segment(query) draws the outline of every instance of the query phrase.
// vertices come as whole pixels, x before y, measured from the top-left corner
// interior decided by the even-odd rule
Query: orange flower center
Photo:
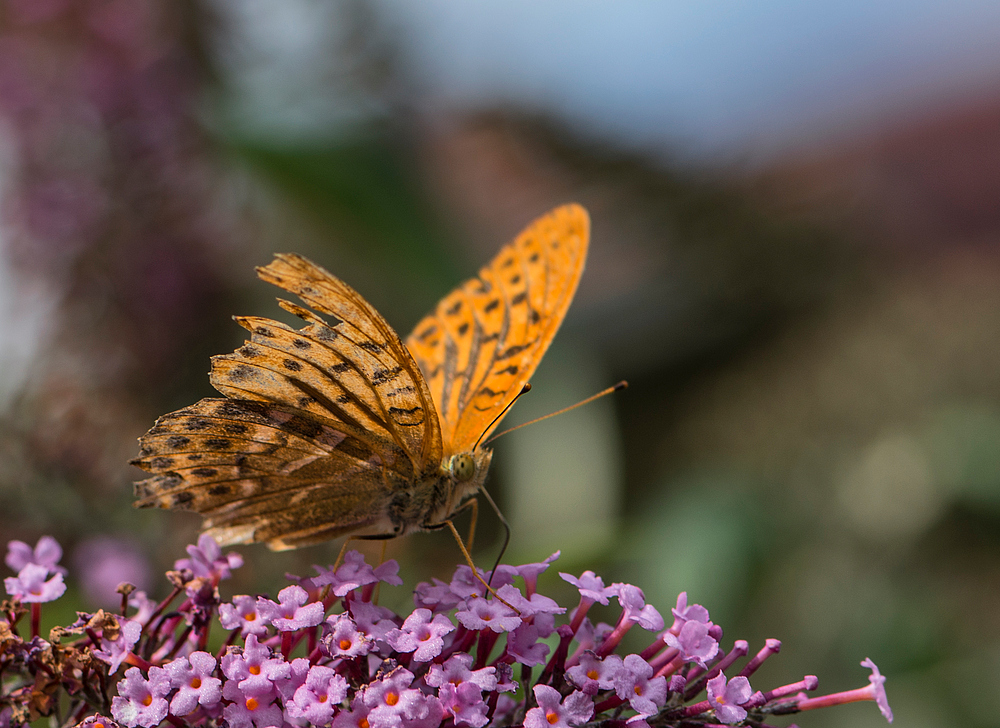
[[[246,700],[245,705],[248,711],[255,711],[259,707],[259,703],[257,699],[253,697],[251,697]]]
[[[368,722],[367,718],[361,718],[361,719],[358,723],[358,728],[370,728],[369,722]]]
[[[190,687],[197,690],[201,687],[202,683],[201,678],[196,676],[197,677],[192,678],[190,682]]]
[[[637,685],[634,687],[634,691],[636,695],[642,695],[642,690],[641,686]]]
[[[391,691],[386,694],[385,700],[388,705],[393,706],[397,704],[400,696],[396,693]]]
[[[153,699],[151,694],[147,694],[143,699],[142,702],[144,706],[148,706],[151,705]]]
[[[347,639],[343,639],[339,642],[339,646],[341,650],[348,650],[351,646],[351,641]]]
[[[597,669],[590,669],[586,674],[586,675],[589,679],[596,680],[599,676],[597,671],[595,670]]]
[[[253,612],[250,613],[246,615],[245,615],[244,619],[249,622],[255,621],[257,615]]]
[[[255,675],[259,675],[261,670],[259,665],[250,665],[249,670],[250,674]]]
[[[554,712],[550,712],[546,714],[546,719],[549,724],[555,724],[559,719],[559,715]]]

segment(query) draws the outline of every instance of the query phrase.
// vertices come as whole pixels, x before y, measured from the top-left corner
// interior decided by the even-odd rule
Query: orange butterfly
[[[140,440],[140,455],[132,463],[154,475],[135,484],[136,506],[191,510],[205,516],[204,529],[222,545],[265,541],[273,549],[289,549],[349,534],[398,536],[412,531],[451,527],[450,519],[484,483],[493,452],[480,446],[536,369],[566,314],[584,267],[589,238],[589,217],[583,207],[570,203],[537,219],[475,276],[443,299],[404,342],[369,303],[345,283],[297,254],[281,254],[257,272],[262,279],[298,296],[309,308],[279,299],[280,306],[307,322],[298,330],[268,319],[242,316],[236,321],[253,334],[234,354],[212,357],[211,384],[227,398],[208,398],[159,419]]]

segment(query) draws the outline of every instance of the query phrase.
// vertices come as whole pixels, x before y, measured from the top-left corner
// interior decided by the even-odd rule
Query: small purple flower
[[[79,725],[80,728],[119,728],[118,723],[98,714],[86,717]],[[0,717],[0,728],[11,728],[3,722],[2,717]]]
[[[604,605],[608,605],[610,597],[617,596],[616,586],[605,587],[602,579],[596,575],[593,571],[587,570],[578,578],[560,571],[559,576],[572,585],[578,588],[582,599]]]
[[[747,711],[739,705],[748,701],[753,693],[748,679],[742,676],[738,676],[727,682],[725,675],[721,673],[707,682],[708,699],[714,710],[717,718],[725,724],[734,725],[744,720],[747,715]]]
[[[539,641],[539,631],[537,625],[527,622],[524,622],[508,635],[506,653],[523,665],[532,666],[543,664],[550,649],[549,645]]]
[[[350,604],[349,609],[359,630],[378,642],[384,642],[387,634],[397,626],[393,620],[394,615],[391,610],[368,602],[353,600]]]
[[[273,686],[259,693],[255,688],[244,688],[237,684],[235,680],[228,680],[223,687],[223,695],[230,703],[223,708],[223,715],[230,728],[267,728],[283,725],[282,709],[274,703],[277,696]]]
[[[237,682],[241,691],[259,696],[272,689],[275,682],[286,679],[290,676],[290,665],[280,657],[271,657],[270,648],[259,644],[255,635],[251,634],[246,638],[245,647],[241,652],[238,647],[229,647],[227,654],[222,657],[222,669],[224,674],[230,681]]]
[[[4,579],[5,588],[8,595],[12,596],[25,603],[41,603],[54,600],[62,596],[66,589],[62,573],[56,573],[51,579],[45,580],[50,571],[47,566],[32,563],[28,563],[21,569],[16,577],[8,577]]]
[[[333,721],[332,728],[369,728],[368,714],[370,710],[364,703],[362,695],[359,691],[352,701],[349,710],[341,710]]]
[[[430,711],[429,698],[416,689],[410,688],[414,678],[414,674],[403,668],[397,668],[381,680],[372,682],[363,691],[363,701],[370,709],[367,719],[372,728],[399,728],[407,721],[420,721],[428,717]]]
[[[306,658],[296,658],[289,663],[290,667],[290,675],[286,678],[280,680],[276,682],[276,686],[280,695],[285,702],[285,704],[293,698],[295,691],[305,683],[310,667],[310,661]]]
[[[483,596],[486,591],[482,582],[474,576],[470,567],[466,565],[460,565],[456,570],[450,585],[451,591],[462,599],[467,599],[474,596]],[[512,584],[517,572],[513,567],[506,565],[499,565],[496,570],[496,574],[479,570],[479,574],[485,582],[490,583],[492,588],[497,591],[504,586]]]
[[[542,573],[556,560],[560,557],[561,551],[556,551],[543,561],[529,564],[522,565],[516,568],[517,573],[522,577],[525,583],[527,593],[530,595],[536,592],[538,576]]]
[[[615,584],[618,589],[617,595],[620,604],[625,611],[624,618],[638,624],[645,629],[651,631],[657,631],[663,629],[664,624],[663,619],[659,612],[651,605],[646,604],[642,590],[630,584]]]
[[[157,725],[166,718],[168,711],[167,695],[171,688],[170,678],[163,668],[154,666],[149,668],[149,679],[145,679],[138,668],[133,667],[126,671],[125,678],[117,684],[119,695],[113,698],[111,711],[114,718],[119,722],[131,728],[138,725],[150,728]]]
[[[588,618],[584,618],[581,623],[575,635],[575,639],[583,649],[592,649],[604,642],[613,631],[613,627],[606,623],[601,622],[594,626]]]
[[[115,615],[119,627],[118,634],[115,640],[110,640],[102,634],[101,639],[101,649],[93,649],[93,655],[109,664],[109,675],[113,675],[131,652],[132,647],[137,643],[141,635],[142,627],[138,622]]]
[[[456,725],[466,725],[475,728],[480,728],[488,722],[487,715],[488,707],[482,697],[482,693],[478,687],[469,681],[456,685],[447,682],[439,688],[438,696],[445,713],[451,716]]]
[[[525,619],[546,614],[552,615],[565,613],[566,609],[550,598],[536,592],[532,594],[530,598],[525,598],[517,588],[511,584],[503,586],[497,590],[497,595],[502,599],[516,608],[520,613],[521,618]]]
[[[618,670],[613,679],[616,693],[619,698],[629,701],[631,707],[642,717],[653,715],[665,704],[667,689],[665,676],[653,678],[653,669],[640,655],[630,654],[624,658],[622,667]]]
[[[128,607],[138,610],[130,619],[144,626],[146,625],[158,606],[156,601],[148,597],[145,591],[137,590],[128,596]]]
[[[456,617],[463,626],[471,630],[480,630],[488,628],[498,633],[516,629],[521,623],[521,618],[512,612],[510,608],[497,600],[487,600],[481,597],[474,597],[467,601],[465,609],[457,612]]]
[[[233,596],[232,603],[222,603],[219,607],[219,621],[225,629],[232,630],[239,628],[243,637],[253,634],[259,637],[266,634],[268,626],[267,621],[261,618],[257,610],[257,602],[253,597],[246,595]]]
[[[442,664],[432,664],[425,678],[427,685],[433,687],[440,687],[448,683],[457,686],[467,682],[474,684],[482,691],[491,691],[497,689],[498,681],[495,667],[485,667],[474,671],[470,669],[473,662],[473,656],[466,653],[456,653],[450,657]]]
[[[428,662],[440,654],[444,644],[443,637],[456,629],[446,614],[439,614],[432,617],[432,612],[427,609],[418,608],[406,618],[401,629],[390,630],[386,635],[386,640],[393,649],[401,653],[414,652],[413,659],[417,662]]]
[[[331,657],[344,657],[351,658],[368,654],[374,648],[374,640],[358,630],[356,624],[348,613],[329,616],[324,624],[325,634],[322,641]]]
[[[293,699],[286,703],[286,715],[294,722],[300,725],[322,726],[328,724],[332,719],[334,711],[347,695],[348,684],[345,678],[335,673],[334,669],[324,666],[316,665],[310,668],[303,685],[295,691]]]
[[[293,631],[318,625],[324,620],[325,608],[321,602],[311,602],[307,604],[309,596],[305,589],[300,586],[292,585],[281,590],[278,595],[279,604],[260,596],[257,601],[257,612],[265,620],[269,622],[280,631]]]
[[[345,555],[343,564],[335,570],[331,567],[327,569],[317,566],[313,566],[319,574],[311,580],[316,586],[331,585],[332,592],[336,597],[341,597],[358,588],[381,581],[385,582],[391,585],[399,585],[403,582],[398,576],[399,565],[395,560],[389,560],[374,569],[366,563],[363,555],[355,550],[351,550]]]
[[[888,702],[884,686],[886,679],[880,672],[876,664],[870,658],[866,658],[859,664],[872,670],[869,680],[874,696],[875,701],[881,713],[889,723],[893,723],[893,714]]]
[[[450,585],[434,577],[433,584],[421,581],[414,590],[414,601],[416,606],[430,609],[435,612],[448,612],[462,602],[462,598],[452,591]]]
[[[45,567],[48,572],[66,575],[68,571],[57,563],[62,558],[62,549],[58,542],[52,536],[41,536],[33,550],[26,542],[18,540],[12,540],[8,542],[8,550],[5,556],[5,562],[14,572],[19,572],[29,564],[33,564]]]
[[[620,656],[613,654],[609,655],[602,660],[591,651],[587,649],[582,655],[578,664],[569,668],[566,673],[571,683],[588,695],[595,695],[601,690],[613,689],[614,685],[614,677],[624,664]]]
[[[668,632],[664,636],[664,640],[667,645],[679,651],[684,661],[694,662],[703,668],[707,668],[707,661],[712,659],[717,654],[719,647],[718,642],[708,634],[712,624],[692,620],[684,623],[678,635]]]
[[[593,699],[580,691],[576,691],[562,700],[559,692],[551,686],[536,684],[533,689],[538,706],[529,710],[524,718],[524,728],[567,728],[572,725],[580,725],[587,722],[593,714],[594,708]]]
[[[220,547],[213,537],[204,533],[199,536],[198,545],[187,545],[186,550],[190,558],[175,560],[174,569],[179,570],[189,569],[196,578],[209,579],[213,584],[231,576],[231,570],[243,566],[243,558],[237,552],[231,552],[223,556]]]
[[[172,687],[178,689],[170,704],[170,712],[176,716],[184,716],[190,714],[199,706],[210,708],[218,704],[222,698],[221,680],[213,675],[216,665],[215,657],[205,652],[196,651],[185,657],[178,658],[163,666],[170,678]]]
[[[707,609],[700,605],[696,604],[688,606],[687,601],[687,591],[680,593],[677,600],[676,605],[671,611],[675,618],[675,622],[683,623],[689,621],[693,621],[705,623],[709,623],[709,613]]]

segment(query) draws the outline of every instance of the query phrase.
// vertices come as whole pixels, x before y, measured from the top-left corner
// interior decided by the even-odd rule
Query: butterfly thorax
[[[399,490],[390,504],[388,516],[396,533],[402,534],[435,526],[450,518],[470,495],[483,487],[492,456],[492,450],[481,448],[471,453],[463,453],[444,458],[438,472],[416,483],[412,489]]]

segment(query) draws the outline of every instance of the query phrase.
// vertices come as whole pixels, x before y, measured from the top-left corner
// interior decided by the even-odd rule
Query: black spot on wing
[[[190,438],[180,435],[174,435],[167,438],[166,443],[167,447],[174,449],[178,449],[187,445],[190,443]]]
[[[255,378],[255,371],[252,367],[242,364],[241,363],[228,372],[228,378],[232,381],[241,382]]]
[[[514,297],[511,301],[512,305],[518,305],[524,303],[526,300],[527,296],[526,292],[522,291],[514,296]]]
[[[512,346],[501,352],[496,355],[495,359],[500,360],[506,359],[514,356],[529,348],[534,342],[528,342],[528,343]]]
[[[285,358],[282,363],[284,367],[290,371],[294,371],[297,372],[302,370],[302,366],[301,363],[292,359]]]
[[[376,369],[372,374],[371,379],[374,385],[380,385],[395,380],[403,370],[402,366],[397,366],[390,369]]]
[[[206,438],[203,443],[205,447],[211,450],[228,450],[231,446],[231,440],[224,438]]]
[[[496,309],[500,304],[500,299],[493,299],[484,306],[484,311],[488,313]]]
[[[459,335],[464,336],[468,332],[469,328],[469,322],[463,322],[457,329]]]

